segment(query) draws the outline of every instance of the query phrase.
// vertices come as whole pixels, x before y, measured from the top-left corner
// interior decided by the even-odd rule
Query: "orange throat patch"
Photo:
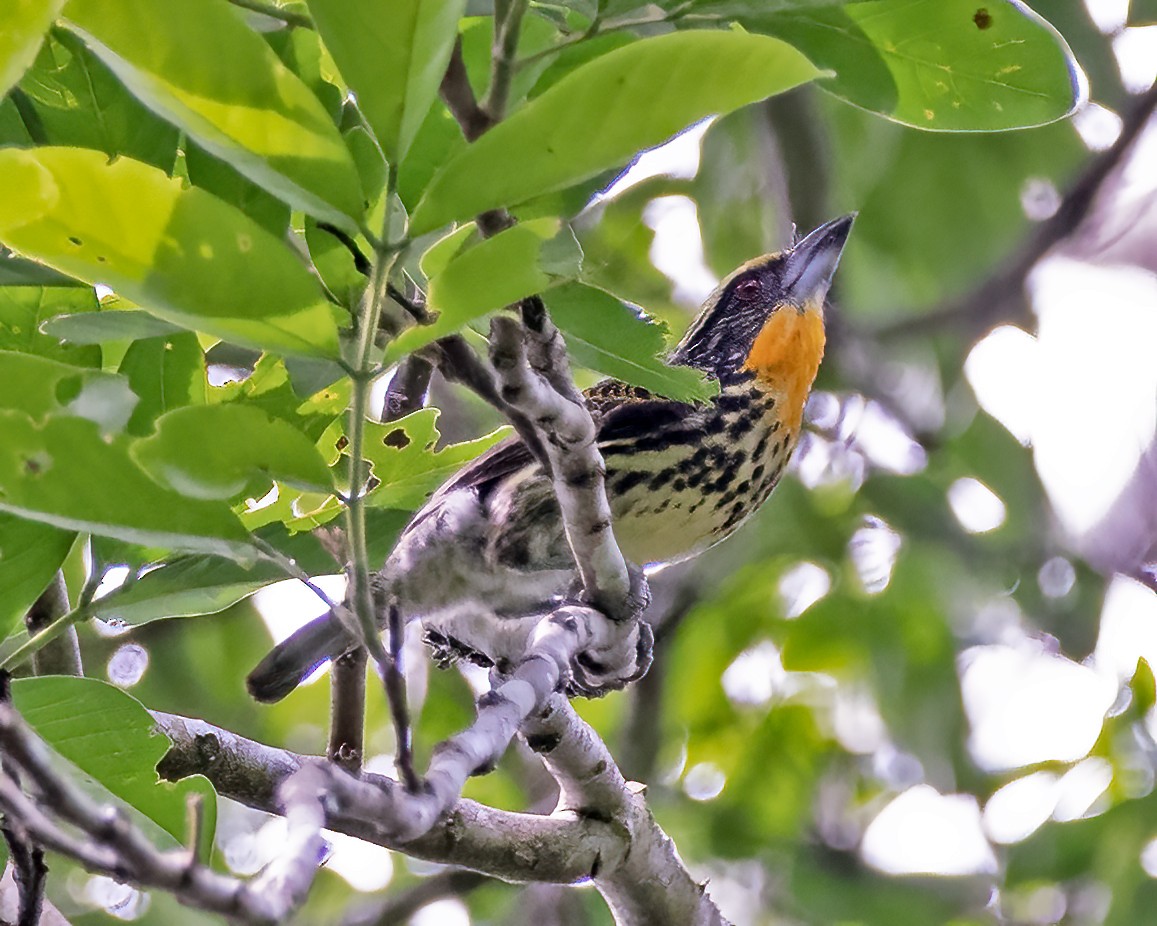
[[[821,306],[809,303],[802,311],[786,304],[773,311],[757,336],[742,369],[754,372],[757,379],[764,387],[781,395],[780,413],[785,425],[797,433],[801,423],[804,406],[823,357],[826,340]]]

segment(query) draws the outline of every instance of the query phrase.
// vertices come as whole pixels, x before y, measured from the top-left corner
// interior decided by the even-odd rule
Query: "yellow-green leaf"
[[[66,26],[78,33],[140,100],[261,186],[297,208],[355,231],[364,207],[356,165],[325,108],[303,82],[285,66],[258,33],[249,28],[225,0],[70,0],[63,13]]]
[[[103,282],[159,318],[248,346],[308,355],[337,356],[338,350],[336,323],[315,279],[285,245],[243,213],[197,188],[186,188],[157,169],[123,157],[110,164],[100,152],[79,149],[53,148],[0,150],[0,188],[7,192],[0,200],[0,240],[14,250],[72,276],[94,283]]]

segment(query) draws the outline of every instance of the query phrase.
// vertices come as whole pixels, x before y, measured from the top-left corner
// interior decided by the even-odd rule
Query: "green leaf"
[[[313,277],[286,246],[238,210],[197,188],[186,188],[157,169],[123,157],[110,164],[99,152],[64,148],[43,148],[32,150],[0,149],[0,186],[14,192],[0,201],[0,238],[11,248],[88,282],[103,282],[160,318],[245,345],[311,355],[337,356],[337,327]]]
[[[444,272],[451,261],[470,243],[476,243],[481,239],[475,223],[469,222],[461,225],[434,242],[420,257],[419,266],[426,278],[430,279]]]
[[[103,438],[96,424],[81,418],[51,417],[40,427],[23,412],[4,411],[0,413],[0,509],[63,528],[86,531],[140,544],[247,557],[254,555],[247,533],[225,503],[189,499],[156,484],[138,468],[129,453],[130,440],[123,436]]]
[[[1136,670],[1130,683],[1130,687],[1133,693],[1136,711],[1138,715],[1143,717],[1154,705],[1157,700],[1157,683],[1155,683],[1153,669],[1145,658],[1141,657],[1138,661]]]
[[[29,113],[39,124],[38,144],[91,148],[102,151],[109,157],[128,156],[171,172],[177,156],[178,133],[176,129],[143,106],[102,62],[74,35],[57,29],[45,44],[34,65],[22,80],[19,89],[27,96]]]
[[[372,507],[412,510],[423,504],[428,496],[463,465],[507,437],[511,433],[509,428],[502,428],[477,439],[448,446],[438,451],[434,450],[440,436],[436,426],[439,410],[426,408],[388,424],[366,423],[365,458],[371,462],[374,476],[381,482],[367,498]]]
[[[181,332],[182,328],[139,309],[112,309],[74,314],[65,313],[49,318],[40,326],[45,335],[77,345],[96,345],[111,341],[151,339]]]
[[[157,419],[155,434],[132,445],[132,457],[158,484],[193,499],[233,499],[245,493],[258,497],[265,494],[274,479],[307,491],[330,492],[333,486],[330,471],[311,440],[288,423],[251,406],[233,403],[176,408]]]
[[[160,5],[149,0],[71,0],[63,12],[68,27],[79,34],[142,102],[268,191],[301,210],[339,224],[353,232],[364,207],[355,165],[327,111],[303,82],[284,65],[257,33],[249,29],[225,0],[174,0]]]
[[[568,228],[560,230],[561,222],[553,217],[523,222],[454,255],[429,282],[428,297],[429,308],[439,313],[433,324],[409,329],[391,342],[386,352],[386,362],[393,362],[409,352],[456,330],[471,320],[536,293],[577,274],[580,268],[581,255]],[[436,267],[444,261],[441,255],[427,265]],[[444,250],[447,238],[434,246]]]
[[[208,385],[206,379],[205,358],[195,334],[187,331],[178,334],[137,340],[128,349],[119,367],[119,372],[128,378],[129,384],[140,399],[127,426],[128,431],[136,436],[152,433],[154,421],[167,411],[184,406],[205,404]]]
[[[44,35],[64,4],[64,0],[0,0],[0,21],[5,25],[0,31],[0,97],[6,94],[32,64],[42,43]]]
[[[201,851],[207,851],[212,844],[216,815],[216,796],[211,784],[201,776],[193,776],[176,783],[160,782],[155,767],[168,750],[171,741],[157,730],[156,722],[141,703],[119,689],[95,679],[55,676],[14,680],[12,687],[13,703],[37,734],[54,750],[87,777],[155,823],[172,838],[174,846],[187,845],[188,800],[193,794],[202,797],[205,829]]]
[[[628,160],[637,150],[658,144],[705,115],[733,110],[812,79],[820,74],[796,49],[772,38],[733,32],[690,31],[646,39],[614,50],[579,67],[461,152],[434,178],[412,216],[411,229],[415,235],[496,207],[512,205],[575,183]]]
[[[194,185],[235,206],[267,230],[279,237],[284,235],[289,224],[291,212],[290,206],[278,199],[240,172],[226,161],[211,154],[201,146],[187,139],[184,147],[185,165],[189,181]]]
[[[405,155],[435,98],[457,35],[458,21],[467,6],[464,0],[309,0],[309,9],[325,43],[347,84],[357,96],[358,105],[382,146],[388,160],[395,164]]]
[[[801,9],[740,18],[746,27],[778,35],[799,48],[818,65],[836,70],[836,77],[819,85],[847,101],[917,128],[946,131],[986,131],[1027,127],[1056,121],[1071,113],[1086,95],[1079,69],[1065,41],[1052,26],[1022,3],[999,0],[981,5],[973,0],[877,0],[869,2]]]
[[[0,245],[0,287],[19,286],[41,286],[85,288],[83,283],[42,265],[25,259],[13,254],[11,250]]]
[[[196,616],[218,613],[267,586],[287,579],[283,569],[266,559],[247,564],[210,555],[187,555],[174,558],[97,600],[88,611],[100,620],[139,625],[158,619]],[[264,538],[275,546],[311,575],[339,572],[341,567],[310,532],[289,534],[283,529],[262,532]]]
[[[679,401],[692,402],[706,401],[718,393],[718,386],[699,371],[686,367],[668,365],[661,356],[667,351],[666,328],[603,290],[576,283],[562,286],[550,291],[544,298],[555,324],[562,330],[571,358],[580,365]]]
[[[21,518],[5,513],[0,513],[0,641],[9,634],[44,590],[64,561],[74,541],[75,533]]]
[[[440,100],[436,101],[419,129],[407,155],[402,161],[398,169],[397,193],[409,213],[413,211],[431,180],[440,168],[468,146],[457,122]]]
[[[66,415],[86,419],[98,425],[105,432],[118,432],[125,427],[138,400],[123,377],[97,370],[81,368],[34,355],[0,351],[0,408],[18,410],[34,420],[39,420],[51,415]]]
[[[46,319],[51,319],[59,313],[73,313],[69,316],[79,321],[96,315],[97,303],[94,292],[86,287],[0,286],[0,349],[38,355],[77,366],[99,366],[101,359],[101,349],[90,346],[78,346],[81,342],[62,344],[56,335],[46,330]]]
[[[347,407],[351,392],[351,380],[343,379],[307,396],[303,396],[297,392],[285,361],[266,354],[257,363],[251,375],[243,381],[214,388],[210,394],[210,402],[240,402],[260,409],[270,416],[286,421],[313,441],[317,441],[336,418]]]
[[[1130,0],[1128,20],[1128,25],[1132,27],[1153,25],[1157,25],[1157,0]]]
[[[325,229],[320,227],[310,218],[305,224],[305,237],[311,260],[329,291],[347,308],[354,310],[368,281],[367,276],[358,270],[354,255],[338,238]]]

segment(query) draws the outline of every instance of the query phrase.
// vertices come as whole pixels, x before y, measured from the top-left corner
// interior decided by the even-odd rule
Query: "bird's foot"
[[[576,655],[570,662],[571,676],[565,687],[567,695],[591,698],[603,696],[612,691],[620,690],[645,675],[653,660],[654,634],[649,624],[642,620],[629,622],[607,622],[614,627],[626,631],[611,646],[587,648]]]

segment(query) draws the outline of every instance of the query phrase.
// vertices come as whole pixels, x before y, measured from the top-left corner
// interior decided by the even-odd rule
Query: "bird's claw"
[[[650,625],[644,621],[636,620],[621,645],[596,650],[589,648],[577,654],[570,662],[571,675],[565,686],[566,694],[571,697],[579,696],[590,698],[601,697],[612,691],[621,690],[644,676],[652,664],[654,635]]]

